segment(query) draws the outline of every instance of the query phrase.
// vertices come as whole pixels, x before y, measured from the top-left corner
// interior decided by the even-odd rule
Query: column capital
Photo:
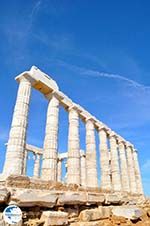
[[[64,160],[60,157],[58,157],[57,160],[57,162],[62,162]]]
[[[127,141],[126,143],[125,141],[125,145],[127,149],[129,147],[134,148],[134,145]]]
[[[103,131],[107,133],[108,133],[109,129],[107,127],[103,126],[99,126],[98,128],[98,132]]]
[[[139,153],[138,152],[138,150],[134,148],[133,147],[133,152]]]
[[[49,100],[51,100],[54,96],[59,102],[59,95],[57,91],[53,91],[49,93],[44,96]]]
[[[118,145],[122,144],[125,145],[126,141],[122,138],[123,137],[117,136]]]
[[[108,135],[109,135],[109,138],[117,138],[117,134],[113,131],[110,131]]]
[[[36,81],[32,76],[30,71],[26,71],[22,73],[16,77],[15,78],[16,81],[19,82],[26,80],[27,80],[33,85]]]
[[[79,110],[77,106],[78,105],[73,104],[72,105],[68,107],[68,111],[71,112],[69,111],[74,110],[79,114]]]
[[[94,130],[95,128],[95,122],[93,118],[91,117],[89,117],[85,119],[85,122],[86,130],[90,129]]]

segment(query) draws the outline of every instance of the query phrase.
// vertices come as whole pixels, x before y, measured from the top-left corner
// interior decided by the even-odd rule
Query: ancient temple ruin
[[[67,165],[66,184],[76,184],[85,188],[98,188],[98,175],[96,161],[96,151],[95,130],[97,130],[99,137],[100,167],[101,171],[100,188],[104,190],[110,191],[127,192],[131,194],[143,194],[143,190],[139,165],[138,158],[138,153],[133,144],[132,144],[110,129],[110,128],[88,112],[82,107],[74,102],[60,90],[58,86],[54,80],[46,74],[38,69],[37,67],[33,66],[30,71],[26,71],[17,76],[15,80],[19,83],[19,87],[10,130],[6,153],[6,157],[2,177],[7,177],[11,175],[26,175],[26,170],[27,152],[31,151],[35,154],[34,177],[46,181],[57,181],[61,182],[62,175],[61,168],[61,162],[65,157],[67,160]],[[32,87],[42,93],[49,102],[48,104],[45,134],[44,145],[42,149],[38,148],[26,143],[26,138],[28,119],[28,114],[30,105],[31,91]],[[58,144],[59,110],[60,104],[64,107],[69,120],[68,145],[68,151],[63,154],[58,154]],[[80,151],[79,124],[79,117],[85,123],[86,133],[86,148],[85,152]],[[39,174],[40,158],[42,158],[42,166],[41,175]]]
[[[0,226],[6,226],[2,214],[5,207],[12,204],[20,207],[22,211],[22,221],[17,225],[36,226],[40,225],[49,226],[59,226],[63,225],[70,226],[106,226],[127,225],[132,226],[136,224],[142,226],[150,226],[150,200],[144,196],[138,159],[138,154],[134,145],[127,141],[79,105],[75,103],[61,91],[54,80],[36,67],[34,65],[30,71],[25,71],[15,78],[19,84],[18,92],[11,125],[8,142],[6,144],[6,155],[2,174],[0,176]],[[45,133],[42,149],[27,142],[27,136],[28,114],[30,106],[31,93],[32,87],[42,93],[48,103]],[[58,150],[58,132],[60,124],[59,120],[60,110],[60,105],[66,110],[64,114],[68,114],[68,146],[64,154]],[[80,119],[85,125],[85,150],[81,150],[80,143]],[[34,156],[33,176],[28,176],[28,161],[29,153]]]

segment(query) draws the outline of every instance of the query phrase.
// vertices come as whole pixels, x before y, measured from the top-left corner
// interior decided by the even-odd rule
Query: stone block
[[[22,176],[13,175],[9,176],[6,180],[6,186],[9,187],[26,188],[29,188],[30,184],[30,180],[29,177],[25,176]]]
[[[71,223],[70,226],[115,226],[113,225],[109,222],[108,222],[101,220],[100,221],[86,222],[79,222]]]
[[[114,216],[118,216],[123,217],[128,219],[133,220],[139,219],[142,215],[142,210],[140,208],[132,207],[122,206],[118,206],[120,207],[112,207],[112,213]]]
[[[110,214],[111,212],[109,207],[101,207],[93,209],[88,209],[84,210],[80,213],[79,217],[81,221],[94,221],[102,219],[106,219],[110,217]]]
[[[118,194],[105,194],[105,204],[112,204],[112,205],[114,204],[117,205],[115,204],[120,205],[123,203],[122,197]]]
[[[44,221],[44,226],[55,226],[68,225],[68,213],[59,211],[43,211],[42,216],[41,214],[41,219],[39,220]]]
[[[110,217],[111,213],[111,208],[106,206],[99,206],[98,209],[101,215],[101,219],[106,219]]]
[[[57,198],[57,195],[54,193],[49,192],[45,191],[32,190],[28,189],[23,189],[25,190],[16,190],[12,195],[10,201],[11,203],[15,202],[18,206],[25,207],[39,206],[44,207],[51,207],[55,206]]]
[[[5,203],[7,203],[10,193],[6,188],[1,188],[0,191],[0,204]]]
[[[88,193],[87,198],[87,203],[90,204],[96,204],[94,203],[100,204],[104,203],[105,199],[104,195],[103,194],[95,193]]]
[[[86,193],[84,192],[70,192],[68,191],[64,193],[60,195],[59,194],[58,204],[61,205],[65,205],[63,204],[70,205],[81,204],[85,204],[86,202]]]

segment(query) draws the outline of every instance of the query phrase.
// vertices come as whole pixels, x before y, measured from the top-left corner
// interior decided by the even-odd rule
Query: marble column
[[[26,77],[22,77],[21,79],[20,77],[20,82],[17,97],[13,115],[11,127],[9,135],[9,138],[6,153],[6,157],[4,166],[3,173],[6,176],[13,174],[20,175],[22,175],[24,170],[24,158],[25,152],[26,136],[27,128],[28,116],[29,106],[31,91],[31,83]]]
[[[28,152],[26,149],[24,152],[24,163],[23,174],[26,175],[27,168],[27,164]]]
[[[57,166],[57,181],[60,182],[62,181],[62,160],[60,159],[58,159]]]
[[[135,172],[136,182],[137,190],[137,194],[143,194],[143,189],[141,176],[139,164],[138,159],[138,154],[137,150],[133,149],[133,156],[134,164]]]
[[[137,192],[136,181],[135,172],[134,165],[133,152],[133,148],[131,144],[127,142],[126,141],[125,147],[126,145],[127,160],[127,164],[129,176],[129,182],[130,188],[130,192],[136,194]]]
[[[113,133],[109,135],[110,147],[111,162],[111,166],[112,182],[112,187],[114,191],[121,191],[121,180],[119,164],[118,147],[117,142],[117,138],[115,134]]]
[[[44,180],[49,180],[56,181],[57,179],[57,153],[58,143],[57,145],[58,139],[58,131],[59,105],[59,101],[55,96],[53,93],[50,97],[51,98],[48,105],[47,116],[46,127],[44,144],[43,151],[43,156],[42,171],[41,178]]]
[[[86,183],[87,187],[98,187],[97,167],[96,156],[96,148],[95,133],[95,129],[94,124],[92,120],[88,119],[86,122],[86,175],[87,173],[86,179],[87,177]]]
[[[87,176],[86,173],[86,159],[85,154],[81,153],[81,161],[80,159],[81,163],[81,185],[84,187],[86,187],[87,182],[86,177]]]
[[[79,115],[77,109],[72,107],[72,108],[69,109],[69,124],[68,143],[68,150],[67,169],[67,183],[70,184],[70,183],[75,184],[80,184],[80,151],[79,132]]]
[[[102,128],[100,129],[99,130],[99,135],[100,143],[99,147],[100,151],[100,160],[101,176],[101,188],[105,190],[111,190],[111,182],[110,173],[109,156],[108,150],[107,137],[107,133],[105,129],[106,128]]]
[[[120,161],[121,175],[122,191],[125,192],[130,192],[129,179],[127,164],[127,162],[125,148],[124,143],[125,145],[125,141],[121,140],[118,141],[119,149]]]
[[[39,154],[35,154],[35,158],[34,167],[34,176],[35,178],[39,178],[40,172],[40,155]]]

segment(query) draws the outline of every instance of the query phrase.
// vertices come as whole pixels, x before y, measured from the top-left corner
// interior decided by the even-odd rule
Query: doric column
[[[128,168],[129,178],[130,192],[135,194],[136,192],[137,194],[136,181],[135,175],[134,164],[133,153],[133,149],[132,145],[128,142],[126,142],[125,147],[126,145],[127,160],[127,164]]]
[[[101,176],[101,187],[102,189],[111,190],[111,185],[110,172],[109,157],[107,141],[107,133],[105,129],[106,128],[100,128],[99,130],[100,148],[99,147],[100,151],[100,160]]]
[[[110,148],[111,162],[111,166],[112,182],[112,187],[114,191],[121,191],[121,178],[119,165],[118,148],[117,142],[116,138],[117,138],[115,134],[113,133],[111,133],[109,137],[110,143]]]
[[[79,116],[76,108],[73,107],[69,109],[69,126],[68,143],[68,151],[67,168],[67,183],[80,184],[80,159],[79,134]]]
[[[86,175],[87,173],[86,179],[87,177],[86,183],[87,187],[98,187],[97,169],[96,156],[96,148],[95,133],[95,129],[94,124],[92,120],[88,119],[86,122]]]
[[[58,128],[59,102],[57,98],[56,98],[54,94],[53,94],[49,97],[51,98],[48,105],[47,116],[46,127],[44,144],[42,170],[42,179],[47,180],[57,181],[57,151],[58,143],[57,145],[58,139]]]
[[[87,177],[86,172],[86,158],[84,153],[81,153],[81,161],[80,159],[81,163],[81,185],[84,187],[86,187],[87,182],[86,184],[87,180],[86,182],[86,175]]]
[[[137,150],[133,149],[133,157],[134,161],[135,175],[136,179],[137,193],[139,194],[143,194],[143,189],[141,176],[139,164],[138,159],[138,154]]]
[[[25,146],[26,140],[26,134],[27,128],[28,114],[29,106],[31,91],[31,82],[25,77],[21,77],[15,106],[12,121],[7,148],[6,154],[6,158],[4,166],[3,174],[6,176],[13,174],[20,175],[23,175],[24,165]]]
[[[28,152],[29,151],[25,150],[24,155],[24,163],[23,174],[26,175],[27,168],[27,164]]]
[[[62,181],[62,160],[60,159],[58,159],[57,164],[57,181],[60,182]]]
[[[34,169],[34,176],[35,178],[39,178],[40,170],[40,155],[38,154],[35,155]]]
[[[122,191],[125,192],[130,192],[129,182],[129,178],[127,164],[126,154],[125,151],[124,140],[120,140],[118,141],[119,149],[120,161],[121,175]]]

